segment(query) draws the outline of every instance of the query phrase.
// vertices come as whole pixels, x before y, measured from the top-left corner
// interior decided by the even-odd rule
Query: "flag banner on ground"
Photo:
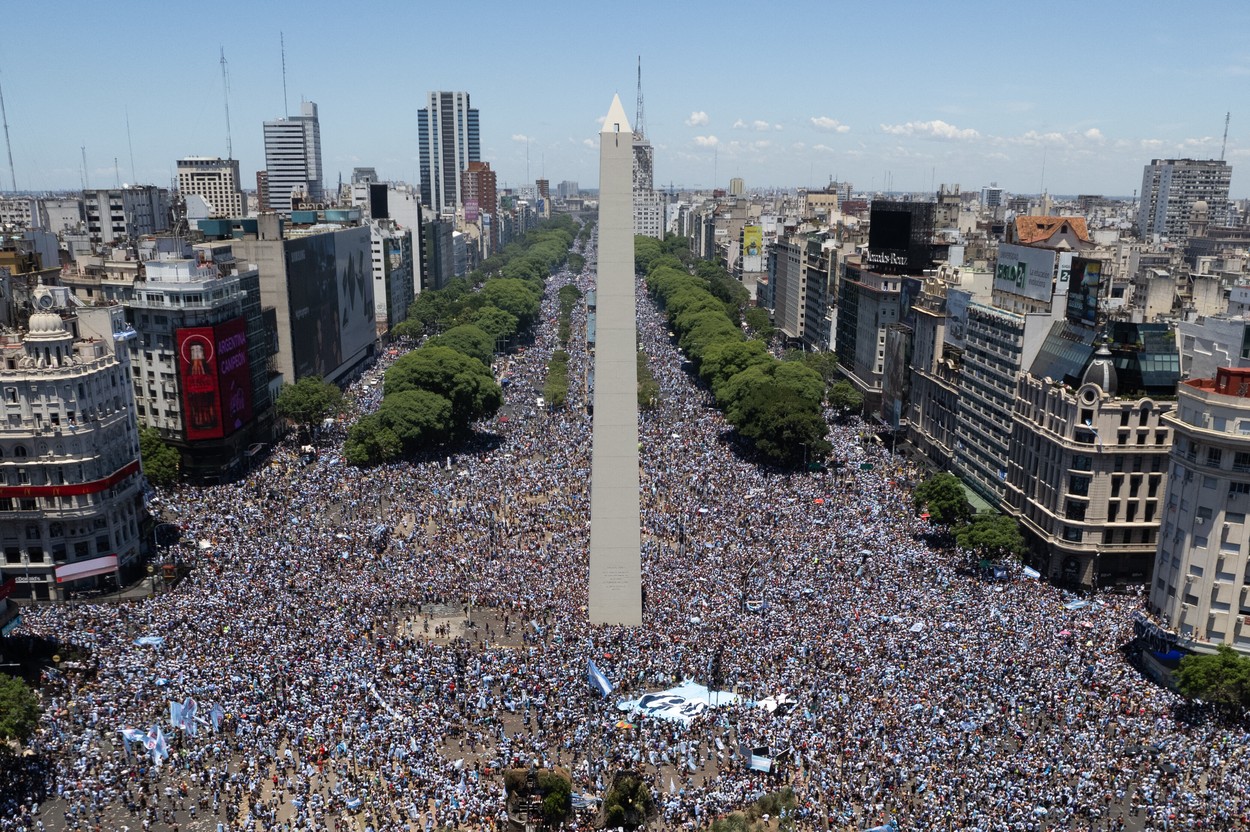
[[[1082,599],[1078,599],[1067,602],[1063,605],[1065,610],[1072,611],[1083,609],[1089,606],[1089,601]]]
[[[573,809],[589,809],[594,807],[601,802],[600,799],[590,795],[575,793],[571,795],[571,804]]]
[[[1041,575],[1039,571],[1027,566],[1022,570],[1025,577],[1032,579],[1040,579]]]
[[[592,659],[588,663],[588,680],[591,688],[597,691],[605,698],[611,693],[614,688]]]
[[[131,752],[131,745],[137,743],[142,747],[146,748],[146,742],[147,736],[142,730],[131,727],[125,727],[120,730],[123,741],[125,752],[128,756]]]
[[[727,691],[712,691],[708,687],[689,680],[671,689],[646,694],[639,699],[622,701],[617,706],[619,710],[638,713],[642,715],[688,724],[710,708],[735,704],[741,699],[737,694]]]
[[[210,720],[214,731],[219,731],[221,722],[224,715],[224,710],[220,704],[214,703],[210,709]]]
[[[137,646],[142,646],[163,647],[165,642],[165,638],[160,636],[143,636],[135,639],[134,644]]]
[[[769,773],[772,769],[773,761],[768,747],[753,748],[744,743],[739,743],[739,752],[749,769],[765,773]]]
[[[183,708],[182,704],[175,701],[170,701],[169,706],[170,720],[171,728],[182,728],[184,724],[183,712]]]
[[[882,825],[874,827],[864,831],[867,832],[899,832],[899,826],[897,820],[892,819]]]

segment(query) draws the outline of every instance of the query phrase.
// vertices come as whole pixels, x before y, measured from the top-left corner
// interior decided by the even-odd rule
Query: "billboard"
[[[908,327],[914,330],[915,326],[915,316],[914,307],[919,298],[922,288],[922,279],[915,277],[903,277],[900,282],[899,315],[899,321]]]
[[[1098,306],[1102,288],[1102,262],[1075,256],[1072,261],[1070,282],[1067,305],[1067,318],[1074,323],[1095,326],[1098,322]]]
[[[946,326],[944,336],[944,343],[961,350],[966,349],[966,335],[968,308],[971,298],[971,292],[966,290],[948,289],[946,301]]]
[[[1067,295],[1069,288],[1072,261],[1074,257],[1074,252],[1059,252],[1057,278],[1056,283],[1055,294],[1062,295]]]
[[[187,440],[217,439],[223,437],[223,432],[218,381],[216,344],[212,327],[178,328],[176,335],[177,358],[183,398],[183,411],[185,432]]]
[[[243,315],[213,326],[216,344],[217,384],[220,396],[220,407],[223,435],[229,436],[249,423],[252,418],[252,381],[247,348],[246,323]]]
[[[369,229],[362,227],[312,235],[288,241],[286,249],[288,292],[291,315],[292,356],[297,380],[311,376],[332,377],[345,361],[353,359],[375,340],[374,305]]]
[[[762,253],[762,227],[758,225],[748,225],[743,228],[742,245],[742,253],[744,257],[760,256]]]
[[[1053,294],[1057,251],[1010,244],[1002,244],[999,248],[994,284],[994,290],[1028,297],[1043,302],[1049,302]]]
[[[252,396],[250,366],[248,361],[245,319],[241,316],[212,327],[178,328],[176,335],[179,374],[182,388],[185,433],[188,440],[218,439],[228,436],[248,423],[252,417]]]
[[[934,203],[875,200],[870,211],[868,249],[864,255],[864,262],[874,271],[885,273],[917,273],[930,266],[934,219]]]
[[[480,215],[479,202],[475,199],[467,199],[464,204],[465,222],[471,224],[477,223]]]

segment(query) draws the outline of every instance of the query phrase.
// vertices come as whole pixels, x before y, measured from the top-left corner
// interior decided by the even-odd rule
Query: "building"
[[[1246,514],[1250,513],[1250,370],[1219,368],[1214,378],[1191,379],[1178,384],[1176,409],[1164,417],[1174,432],[1162,526],[1150,595],[1151,610],[1178,636],[1183,647],[1208,651],[1221,642],[1250,653],[1250,592],[1245,585],[1250,537]]]
[[[1144,168],[1138,215],[1138,233],[1143,239],[1155,235],[1179,242],[1188,238],[1192,209],[1195,202],[1205,202],[1216,225],[1225,222],[1228,213],[1231,166],[1223,160],[1155,159]]]
[[[464,221],[468,224],[480,224],[484,214],[487,218],[489,249],[483,255],[488,256],[499,248],[498,225],[488,221],[498,215],[498,196],[495,172],[491,168],[489,162],[472,161],[468,163],[467,168],[461,175],[461,191],[463,198]]]
[[[325,211],[294,211],[290,228],[274,213],[240,221],[201,221],[201,229],[212,241],[206,250],[229,245],[235,258],[258,267],[261,306],[274,309],[273,328],[278,343],[271,374],[289,384],[314,375],[336,384],[344,384],[376,354],[376,326],[371,259],[370,228],[359,223],[360,209],[336,209]]]
[[[272,416],[269,367],[275,347],[272,331],[274,311],[263,312],[258,270],[236,262],[229,244],[166,253],[146,262],[125,303],[129,322],[138,335],[130,344],[136,411],[140,424],[156,429],[165,441],[181,453],[181,475],[195,482],[220,482],[246,469],[248,447],[271,438]]]
[[[654,160],[654,149],[638,125],[633,134],[633,158],[632,175],[634,234],[659,239],[663,238],[663,201],[661,195],[654,190],[653,174]]]
[[[129,381],[131,375],[127,342],[132,337],[120,306],[77,307],[65,289],[38,286],[29,299],[34,309],[24,329],[6,328],[0,335],[0,384],[8,417],[0,434],[0,544],[4,549],[0,583],[13,578],[17,584],[16,597],[61,600],[80,590],[124,582],[138,575],[144,517],[137,427]]]
[[[577,181],[563,180],[557,186],[557,198],[565,200],[576,198],[580,195],[580,191]]]
[[[734,177],[730,179],[728,191],[728,195],[731,197],[740,197],[745,195],[745,186],[744,179],[740,177]]]
[[[209,207],[209,214],[213,217],[240,217],[246,214],[245,198],[242,189],[238,160],[195,156],[177,160],[178,187],[183,196],[194,195],[201,197]]]
[[[96,189],[83,191],[83,204],[89,239],[93,247],[128,244],[141,236],[154,234],[169,230],[171,222],[171,206],[168,190],[149,185],[130,185],[115,189]]]
[[[407,317],[407,311],[415,298],[415,267],[413,239],[415,232],[410,229],[397,227],[394,222],[387,220],[377,220],[369,222],[375,315],[379,331],[388,331]]]
[[[1080,328],[1056,321],[1031,366],[1021,373],[1017,388],[1007,468],[1004,509],[1019,519],[1031,549],[1029,560],[1043,574],[1064,584],[1083,587],[1149,583],[1157,543],[1172,432],[1165,418],[1173,409],[1172,398],[1179,376],[1179,357],[1174,338],[1164,325],[1115,322],[1107,327],[1105,336],[1092,337]]]
[[[323,173],[318,110],[315,102],[305,101],[301,103],[301,114],[263,122],[266,167],[265,206],[284,217],[290,217],[293,196],[301,196],[305,202],[320,203],[323,199]]]
[[[418,110],[419,152],[422,204],[439,213],[453,213],[464,206],[461,173],[468,169],[468,163],[481,161],[478,109],[471,108],[469,92],[434,91],[429,93],[427,107]]]

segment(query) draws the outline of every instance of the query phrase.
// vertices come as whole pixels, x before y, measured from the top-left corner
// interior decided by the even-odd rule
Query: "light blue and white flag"
[[[165,638],[160,636],[143,636],[135,639],[134,644],[137,646],[142,646],[163,647],[165,642]]]
[[[171,728],[183,728],[184,724],[183,707],[181,703],[171,700],[169,703],[169,711]]]
[[[128,757],[131,752],[131,745],[136,742],[143,748],[147,737],[142,730],[131,727],[125,727],[119,730],[123,738],[124,750]]]
[[[223,708],[219,703],[214,703],[210,709],[210,721],[215,732],[220,730],[220,725],[225,713]]]
[[[196,715],[198,708],[198,704],[193,697],[189,696],[184,700],[182,707],[182,729],[189,735],[193,737],[197,736],[198,728],[196,721]]]
[[[610,695],[614,687],[600,670],[592,659],[588,663],[588,680],[591,688],[599,692],[605,698]]]

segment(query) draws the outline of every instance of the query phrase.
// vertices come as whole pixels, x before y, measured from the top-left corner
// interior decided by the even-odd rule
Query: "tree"
[[[642,412],[654,409],[660,401],[661,389],[651,370],[649,355],[644,351],[640,350],[637,354],[637,366],[638,388],[637,399],[639,408]]]
[[[344,444],[344,455],[349,464],[361,467],[391,460],[400,456],[403,450],[403,444],[395,433],[384,425],[379,415],[375,413],[360,419],[352,427]]]
[[[973,509],[967,498],[960,480],[951,473],[938,473],[928,478],[916,488],[913,495],[916,507],[922,510],[927,510],[933,523],[948,526],[955,526],[964,522],[973,515]]]
[[[516,316],[497,307],[488,305],[478,309],[473,324],[496,340],[510,338],[517,333],[518,321]]]
[[[844,415],[861,411],[864,403],[864,396],[848,381],[842,380],[833,384],[830,388],[828,397],[830,406]]]
[[[310,376],[283,387],[278,396],[275,405],[275,410],[278,416],[306,429],[339,411],[342,405],[342,394],[338,387],[316,376]]]
[[[1235,712],[1250,705],[1250,658],[1243,657],[1226,644],[1219,644],[1215,655],[1195,654],[1182,657],[1175,675],[1178,690],[1185,696],[1211,703],[1224,710]]]
[[[430,344],[452,348],[468,356],[476,358],[486,365],[490,365],[494,357],[495,339],[486,332],[474,324],[464,324],[452,328],[427,342]]]
[[[955,531],[956,541],[961,548],[978,552],[985,556],[993,558],[1022,555],[1025,551],[1025,542],[1015,519],[1007,515],[996,513],[977,514],[968,522],[958,527]]]
[[[13,740],[24,743],[31,737],[37,727],[40,714],[40,707],[38,697],[22,679],[4,674],[0,674],[0,740],[6,741]]]
[[[398,359],[386,373],[384,379],[384,396],[391,396],[409,390],[426,390],[444,397],[451,403],[453,433],[468,431],[473,421],[491,416],[498,410],[503,400],[502,391],[487,366],[479,360],[447,347],[434,345],[427,345]]]
[[[732,410],[731,421],[743,436],[752,440],[757,451],[779,465],[790,466],[824,456],[832,447],[825,438],[828,429],[820,409],[790,386],[774,379],[754,387]]]
[[[776,330],[767,310],[760,307],[749,307],[744,314],[744,319],[754,336],[764,341],[770,340]]]
[[[570,272],[576,274],[582,272],[585,266],[585,260],[582,255],[575,253],[569,253],[567,261],[567,265]]]
[[[144,474],[150,483],[159,486],[169,486],[179,481],[180,455],[177,450],[165,443],[157,430],[150,427],[140,428],[139,436],[141,461]]]
[[[515,316],[518,320],[518,330],[523,331],[529,328],[537,317],[540,307],[540,296],[523,280],[512,278],[498,278],[486,282],[481,292],[485,304],[497,307]]]
[[[762,341],[755,340],[749,341],[727,340],[710,344],[705,351],[699,369],[699,374],[710,387],[719,400],[720,391],[727,381],[740,372],[750,367],[769,363],[773,361]]]
[[[633,830],[643,826],[655,811],[655,805],[648,786],[638,775],[632,772],[619,772],[604,799],[604,828],[623,828],[627,830]]]

